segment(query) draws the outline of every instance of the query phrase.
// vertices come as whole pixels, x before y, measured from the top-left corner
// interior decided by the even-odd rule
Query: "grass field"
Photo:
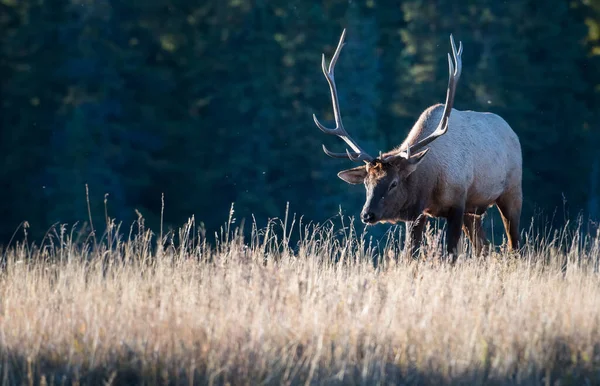
[[[140,220],[130,232],[110,227],[103,237],[78,240],[65,229],[55,229],[40,246],[14,245],[1,252],[4,257],[0,280],[0,378],[3,384],[273,384],[598,384],[600,380],[600,236],[563,231],[544,236],[528,234],[521,258],[502,251],[501,247],[486,258],[462,256],[454,268],[440,262],[440,232],[429,228],[426,247],[419,261],[403,261],[395,232],[379,244],[353,231],[353,224],[329,224],[319,227],[281,222],[260,229],[254,228],[246,241],[227,226],[212,244],[191,222],[174,234],[164,237],[164,247],[156,248],[156,241]],[[299,242],[289,242],[290,234]]]

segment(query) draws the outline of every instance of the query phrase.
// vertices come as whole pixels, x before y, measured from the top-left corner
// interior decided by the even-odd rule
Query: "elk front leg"
[[[452,265],[454,264],[457,258],[458,251],[457,250],[459,240],[462,232],[464,212],[464,207],[454,207],[449,210],[447,218],[447,229],[446,236],[448,259]]]
[[[426,226],[427,218],[424,214],[420,214],[415,221],[406,224],[408,232],[407,242],[407,246],[406,250],[409,258],[415,258],[420,248],[422,240],[425,224]]]
[[[470,214],[466,213],[464,216],[464,223],[463,228],[464,232],[468,237],[471,242],[474,256],[479,256],[484,248],[489,247],[489,242],[486,237],[485,232],[482,225],[482,219],[480,215]]]

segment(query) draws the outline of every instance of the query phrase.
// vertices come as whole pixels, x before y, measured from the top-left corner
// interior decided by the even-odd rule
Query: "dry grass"
[[[395,261],[399,243],[391,236],[384,245],[370,248],[365,238],[352,232],[352,227],[295,227],[299,243],[288,243],[281,225],[272,224],[261,230],[254,229],[248,241],[225,230],[216,246],[210,247],[191,223],[179,230],[180,247],[173,247],[166,236],[164,248],[151,252],[151,235],[139,222],[134,236],[120,236],[112,226],[102,240],[77,243],[60,229],[39,248],[20,246],[6,249],[0,279],[0,375],[3,384],[40,383],[185,384],[450,384],[576,384],[600,382],[600,312],[599,237],[562,233],[554,235],[552,241],[529,240],[520,259],[500,251],[487,258],[462,258],[455,268],[438,262],[439,245],[425,250],[422,262]],[[430,243],[435,241],[436,232],[429,232]]]

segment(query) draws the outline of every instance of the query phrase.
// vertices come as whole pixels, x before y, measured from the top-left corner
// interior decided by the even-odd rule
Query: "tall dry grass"
[[[449,384],[592,384],[600,382],[600,276],[598,272],[600,236],[563,231],[546,238],[528,236],[521,258],[499,250],[485,258],[463,256],[454,268],[439,262],[438,231],[428,231],[428,243],[419,262],[398,259],[400,248],[394,232],[378,245],[354,231],[353,224],[312,226],[271,223],[263,230],[253,226],[251,237],[246,240],[227,226],[212,246],[191,221],[153,248],[152,235],[139,220],[132,232],[122,232],[112,225],[102,237],[79,241],[62,227],[47,237],[40,248],[22,244],[5,250],[0,279],[0,378],[3,384],[103,384]],[[293,234],[300,242],[288,242]]]

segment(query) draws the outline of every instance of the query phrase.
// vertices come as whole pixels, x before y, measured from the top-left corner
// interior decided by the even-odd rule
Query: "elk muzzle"
[[[376,217],[374,213],[370,211],[367,211],[363,210],[361,214],[361,219],[363,223],[368,224],[372,224],[376,222]]]

